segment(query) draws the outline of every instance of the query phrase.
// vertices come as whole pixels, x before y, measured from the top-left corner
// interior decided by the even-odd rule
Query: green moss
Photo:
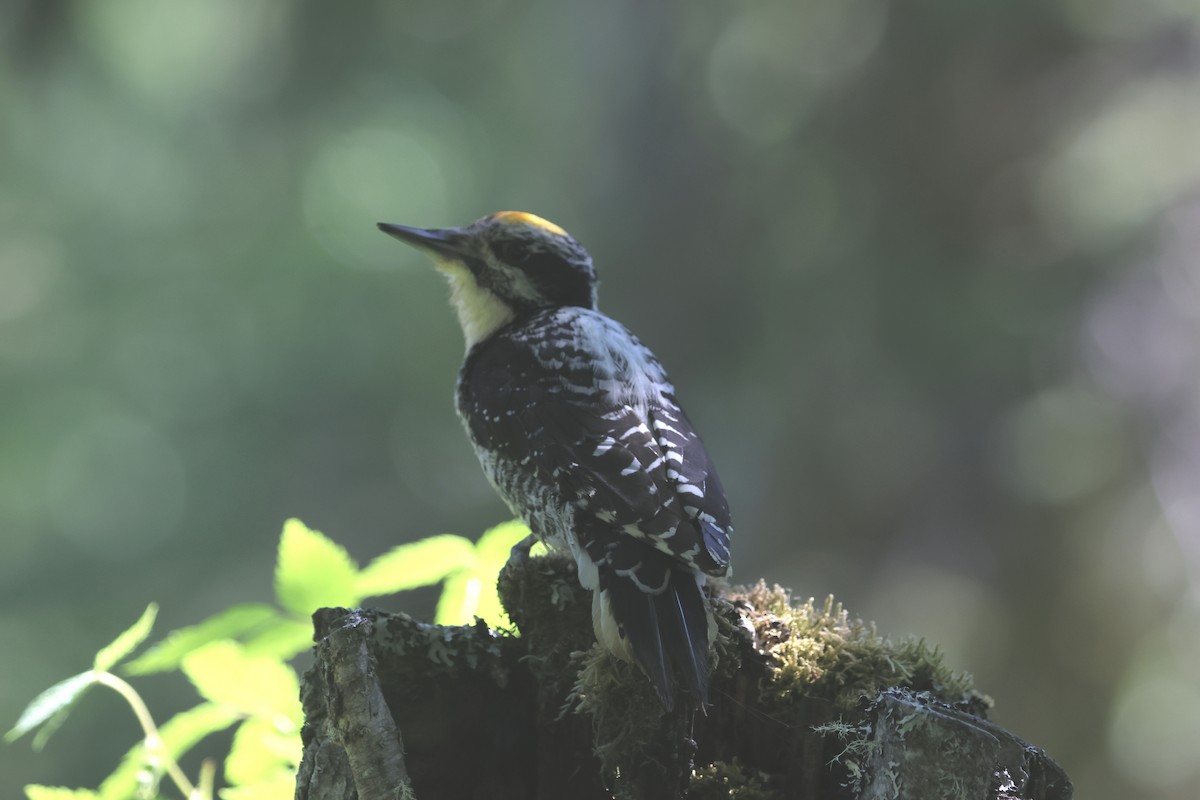
[[[597,645],[585,653],[578,654],[579,671],[577,680],[568,700],[569,710],[592,716],[594,736],[594,749],[606,772],[615,776],[622,764],[629,764],[638,757],[657,748],[661,743],[663,715],[661,705],[650,684],[636,665],[617,659]]]
[[[754,648],[767,657],[769,676],[761,686],[761,698],[765,706],[782,709],[801,697],[830,700],[839,711],[850,711],[864,697],[872,697],[883,688],[901,686],[927,692],[947,703],[979,702],[969,674],[948,669],[939,650],[918,639],[891,640],[880,635],[872,624],[850,617],[842,605],[829,596],[819,607],[812,598],[796,604],[787,591],[778,586],[769,588],[761,581],[752,587],[733,590],[726,597],[740,618],[740,627],[753,632]]]
[[[812,599],[796,603],[786,590],[760,582],[750,588],[714,589],[713,603],[718,625],[713,676],[716,703],[721,703],[719,685],[749,681],[751,704],[766,716],[811,730],[813,705],[829,704],[826,718],[836,721],[815,731],[829,740],[827,760],[835,756],[849,785],[861,779],[868,756],[865,732],[858,727],[864,698],[874,698],[881,689],[902,687],[975,712],[987,706],[987,700],[973,691],[970,675],[948,669],[939,650],[918,639],[893,640],[880,635],[873,625],[852,617],[831,596],[819,605]],[[636,665],[617,659],[596,645],[591,631],[590,598],[579,586],[569,559],[535,557],[501,575],[500,592],[510,615],[529,640],[531,655],[525,658],[547,698],[564,698],[562,713],[591,717],[594,750],[617,797],[624,796],[622,786],[642,779],[645,769],[686,762],[691,753],[676,752],[691,735],[685,712],[664,713],[651,685]],[[701,765],[692,774],[691,797],[757,800],[775,797],[763,775],[734,761]]]

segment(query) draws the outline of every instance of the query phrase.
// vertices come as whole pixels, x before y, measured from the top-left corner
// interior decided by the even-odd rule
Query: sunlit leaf
[[[250,719],[240,725],[234,735],[230,751],[224,766],[226,780],[233,785],[255,785],[269,781],[283,771],[293,771],[299,763],[302,753],[302,745],[298,729],[285,733],[269,720],[260,717]]]
[[[275,581],[276,595],[281,606],[294,615],[307,618],[318,608],[327,607],[354,606],[358,600],[355,583],[358,572],[357,566],[344,549],[321,533],[310,529],[297,519],[291,519],[285,524],[279,547]]]
[[[124,666],[123,670],[128,674],[141,675],[176,669],[187,654],[213,641],[238,637],[282,618],[273,607],[263,604],[239,604],[226,609],[197,624],[175,630],[140,656]]]
[[[529,528],[522,520],[512,520],[489,529],[481,535],[475,546],[479,572],[488,571],[496,573],[508,562],[512,547],[532,534]]]
[[[472,615],[482,618],[491,628],[510,628],[512,624],[502,606],[496,587],[497,578],[500,571],[509,561],[512,548],[530,535],[530,529],[521,520],[514,520],[488,529],[480,538],[476,546],[477,559],[474,574],[479,583],[478,602]],[[545,548],[539,541],[534,548]]]
[[[132,626],[123,632],[111,643],[97,653],[94,660],[94,670],[99,671],[107,671],[137,648],[150,635],[158,610],[157,604],[150,603],[141,616]]]
[[[225,729],[242,718],[238,711],[211,703],[204,703],[176,715],[159,727],[163,749],[173,758],[178,759],[208,735]],[[138,775],[145,766],[146,754],[144,746],[139,744],[127,752],[119,766],[100,786],[100,797],[104,800],[127,800],[135,795],[138,785]]]
[[[100,796],[91,790],[81,789],[71,789],[60,787],[53,787],[37,785],[25,785],[24,790],[28,800],[97,800]]]
[[[472,572],[464,571],[451,575],[445,582],[438,603],[435,616],[435,623],[441,625],[463,625],[472,623],[478,605],[482,584],[479,578]]]
[[[452,573],[472,566],[475,561],[475,544],[460,536],[443,534],[398,546],[369,563],[359,574],[355,587],[360,598],[383,595],[437,583]]]
[[[247,653],[259,655],[269,655],[281,660],[286,660],[311,648],[313,644],[313,626],[310,620],[301,620],[281,618],[246,638],[244,648]]]
[[[5,741],[13,741],[57,715],[59,725],[65,716],[65,712],[96,682],[96,672],[88,671],[63,680],[39,694],[26,708],[12,729],[5,734]],[[36,745],[39,749],[44,740]]]
[[[186,656],[182,663],[182,670],[203,697],[215,703],[252,715],[281,716],[298,726],[302,716],[299,699],[299,681],[294,671],[279,659],[268,656],[249,654],[237,643],[230,640],[212,643]]]
[[[497,591],[495,574],[485,574],[476,574],[479,584],[479,591],[477,603],[472,615],[483,619],[490,628],[509,628],[513,627],[512,623],[502,605]]]

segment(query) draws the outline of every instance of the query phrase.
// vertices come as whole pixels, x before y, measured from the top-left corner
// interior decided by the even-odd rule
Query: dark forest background
[[[1053,754],[1089,800],[1191,800],[1200,774],[1200,96],[1200,6],[1180,0],[703,0],[687,3],[485,0],[339,3],[17,0],[0,7],[0,728],[45,685],[87,667],[91,654],[157,599],[165,631],[240,601],[269,600],[274,549],[284,518],[297,515],[365,561],[398,543],[445,531],[473,536],[508,516],[485,482],[451,408],[462,343],[441,279],[419,255],[376,232],[376,220],[445,227],[511,207],[557,221],[592,250],[602,279],[601,305],[658,352],[720,467],[737,523],[735,577],[780,582],[802,596],[832,594],[887,633],[926,636],[997,701],[994,718]],[[23,742],[0,749],[0,796],[17,797],[24,782],[93,786],[137,736],[118,700],[96,695],[36,758]],[[140,682],[161,717],[186,705],[187,685],[178,675]],[[431,617],[435,590],[392,597],[382,606]]]

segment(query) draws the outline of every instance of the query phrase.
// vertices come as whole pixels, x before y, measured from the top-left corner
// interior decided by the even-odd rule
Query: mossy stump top
[[[490,631],[486,626],[446,627],[420,623],[405,615],[328,608],[316,614],[317,661],[304,679],[305,747],[297,800],[415,797],[421,800],[572,798],[795,800],[977,798],[981,800],[1067,800],[1072,786],[1062,770],[1041,751],[985,720],[990,701],[974,690],[969,676],[945,666],[940,652],[919,640],[888,640],[832,600],[795,602],[784,589],[764,585],[712,591],[719,629],[709,709],[701,714],[681,707],[666,713],[637,667],[613,658],[593,643],[589,594],[579,587],[571,562],[551,556],[531,558],[501,573],[500,595],[520,634]]]

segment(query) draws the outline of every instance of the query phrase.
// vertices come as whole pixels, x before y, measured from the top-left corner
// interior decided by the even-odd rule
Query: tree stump
[[[679,708],[665,713],[639,669],[613,658],[593,644],[589,594],[578,586],[572,562],[549,555],[506,568],[499,580],[501,598],[521,636],[490,631],[484,624],[447,628],[368,609],[324,609],[315,614],[316,661],[303,680],[304,750],[296,800],[472,800],[580,800],[621,799],[887,800],[1069,800],[1073,787],[1062,769],[1039,749],[985,720],[990,701],[972,688],[969,677],[946,668],[937,652],[918,641],[891,642],[831,601],[794,603],[783,589],[764,586],[713,592],[719,631],[708,713]]]

